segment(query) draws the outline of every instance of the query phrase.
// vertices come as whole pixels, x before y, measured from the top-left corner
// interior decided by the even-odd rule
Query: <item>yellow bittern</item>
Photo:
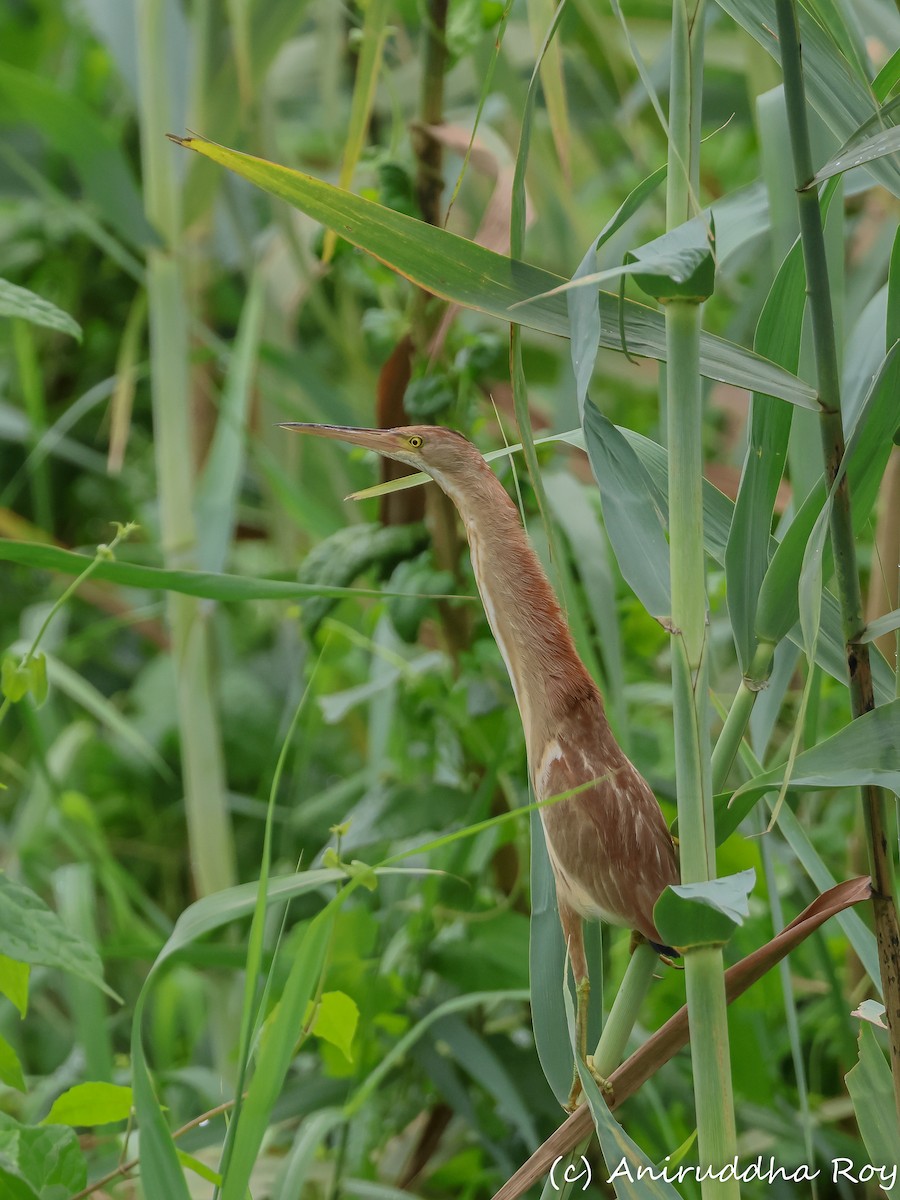
[[[653,921],[653,907],[663,890],[680,879],[673,840],[653,792],[619,746],[608,724],[600,692],[578,655],[564,615],[520,521],[516,507],[475,446],[459,433],[441,427],[415,426],[380,430],[288,422],[283,428],[361,446],[427,473],[452,500],[464,521],[475,578],[491,628],[507,668],[523,724],[531,783],[538,802],[566,793],[573,795],[539,809],[554,876],[560,919],[577,988],[579,1053],[586,1062],[588,972],[583,941],[582,918],[591,918],[634,930],[662,954],[675,953],[662,943]]]

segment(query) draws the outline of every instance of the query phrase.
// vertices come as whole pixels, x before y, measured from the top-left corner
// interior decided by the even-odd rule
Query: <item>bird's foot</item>
[[[593,1056],[587,1055],[583,1060],[587,1068],[603,1095],[608,1105],[612,1105],[615,1095],[614,1085],[594,1067]],[[564,1107],[567,1112],[574,1112],[581,1100],[583,1092],[583,1087],[580,1075],[576,1064],[574,1071],[573,1083],[566,1103]]]

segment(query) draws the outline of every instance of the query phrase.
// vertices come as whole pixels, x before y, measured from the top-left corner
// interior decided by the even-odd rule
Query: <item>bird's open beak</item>
[[[390,456],[408,448],[399,434],[393,430],[381,430],[308,423],[280,423],[281,428],[305,434],[341,441],[366,448],[381,454]]]

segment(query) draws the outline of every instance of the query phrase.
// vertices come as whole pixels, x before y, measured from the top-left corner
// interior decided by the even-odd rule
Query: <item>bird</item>
[[[453,429],[420,425],[381,430],[289,421],[281,428],[362,447],[427,473],[450,498],[460,514],[467,537],[474,576],[492,632],[506,666],[523,726],[528,767],[554,878],[559,916],[577,993],[576,1042],[581,1059],[593,1070],[587,1051],[587,1007],[590,983],[583,937],[584,918],[632,929],[634,940],[645,940],[664,958],[678,953],[663,943],[653,919],[653,907],[665,888],[680,881],[675,843],[653,791],[618,744],[607,719],[601,692],[578,654],[563,611],[523,527],[516,506],[475,445]],[[580,1087],[577,1069],[567,1107],[574,1107]],[[567,797],[552,803],[543,803],[562,794]]]

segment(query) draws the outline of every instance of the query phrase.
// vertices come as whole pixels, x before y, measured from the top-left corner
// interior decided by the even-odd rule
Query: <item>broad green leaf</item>
[[[579,413],[583,412],[601,338],[601,323],[599,299],[592,289],[578,287],[566,292],[570,327],[570,350],[575,379]],[[592,243],[571,278],[575,282],[595,272],[597,252],[640,208],[666,176],[667,166],[663,165],[632,190]]]
[[[882,104],[886,101],[891,92],[900,82],[900,47],[898,47],[880,70],[872,85],[873,94]]]
[[[900,1135],[890,1067],[879,1045],[873,1026],[867,1020],[860,1024],[858,1062],[844,1077],[853,1105],[859,1129],[866,1147],[868,1162],[882,1174],[873,1177],[875,1184],[881,1184],[882,1190],[890,1197],[900,1197],[900,1182],[897,1177],[897,1165],[900,1161]],[[852,1178],[859,1178],[858,1171]]]
[[[762,641],[776,645],[795,626],[799,618],[799,580],[802,567],[804,552],[825,500],[825,485],[820,481],[819,485],[811,490],[780,541],[776,543],[759,590],[755,620],[757,637]]]
[[[64,1200],[84,1188],[87,1180],[86,1162],[73,1129],[60,1126],[39,1126],[21,1125],[4,1113],[0,1113],[0,1194],[4,1200]]]
[[[87,1082],[73,1086],[57,1098],[41,1124],[46,1125],[54,1124],[91,1127],[126,1120],[130,1115],[132,1104],[132,1091],[130,1087],[101,1082]]]
[[[847,141],[859,127],[877,112],[877,106],[868,84],[854,71],[828,35],[801,4],[797,8],[803,52],[804,80],[810,102],[841,143]],[[776,36],[777,22],[774,0],[717,0],[719,6],[732,16],[780,65],[780,50]],[[896,195],[900,193],[900,166],[887,159],[880,159],[868,164],[872,174]]]
[[[790,779],[790,789],[800,791],[871,784],[885,787],[900,795],[900,700],[895,700],[862,715],[830,737],[796,757]],[[779,766],[742,784],[733,795],[730,808],[738,823],[750,810],[758,797],[767,791],[777,789],[783,780],[784,766]]]
[[[109,135],[106,125],[78,97],[73,91],[7,62],[0,63],[0,120],[18,119],[32,131],[37,129],[67,162],[78,178],[85,195],[97,211],[118,233],[134,246],[153,245],[158,239],[144,216],[143,203],[125,154]]]
[[[836,599],[829,591],[823,595],[822,628],[815,659],[833,678],[843,683],[846,679],[846,654],[839,607]],[[715,562],[722,564],[733,512],[733,503],[705,479],[703,485],[704,524],[704,543],[706,551]],[[618,431],[628,440],[650,477],[654,490],[653,495],[657,500],[667,495],[668,468],[666,451],[654,441],[621,427]],[[881,654],[875,653],[872,657],[873,679],[877,704],[886,703],[894,697],[894,676]],[[786,635],[799,645],[799,629],[793,626]],[[774,553],[777,543],[772,539],[769,550]],[[667,522],[667,505],[663,512]]]
[[[515,323],[565,337],[569,335],[568,311],[564,295],[544,296],[567,280],[529,264],[503,256],[442,229],[431,226],[296,171],[195,138],[174,140],[230,169],[265,190],[287,201],[435,295]],[[808,407],[816,401],[813,388],[744,348],[707,334],[701,335],[701,372],[708,377],[774,395]],[[624,318],[628,352],[638,356],[665,359],[665,324],[660,312],[626,301]],[[623,350],[618,334],[619,303],[617,297],[601,292],[602,346]]]
[[[49,301],[29,290],[13,284],[5,279],[0,279],[0,317],[19,318],[34,324],[68,334],[80,341],[82,336],[81,327],[74,319]]]
[[[624,434],[592,405],[587,403],[584,412],[585,443],[593,472],[601,493],[604,520],[622,575],[651,615],[665,618],[671,611],[669,584],[669,550],[665,533],[667,522],[667,504],[665,496],[660,493]]]
[[[821,581],[830,550],[825,542],[831,499],[824,496],[824,483],[812,489],[775,551],[761,585],[757,609],[756,630],[760,640],[776,643],[791,629],[799,616],[806,622],[805,645],[808,650],[814,640],[813,631],[819,620],[815,596],[821,594]],[[853,525],[857,532],[863,528],[876,497],[878,483],[890,450],[890,435],[897,422],[896,397],[900,382],[900,345],[894,345],[884,358],[850,430],[837,481],[847,474],[853,505]],[[806,602],[801,603],[801,579]]]
[[[586,274],[576,275],[570,282],[559,285],[550,295],[567,294],[580,290],[588,290],[602,282],[631,275],[646,293],[661,301],[677,298],[704,300],[711,294],[714,286],[715,264],[710,242],[712,227],[705,216],[694,218],[639,248],[627,252],[625,264]]]
[[[665,889],[657,901],[653,911],[654,922],[663,940],[668,944],[682,951],[701,946],[721,946],[727,942],[735,930],[749,914],[749,895],[755,883],[756,873],[752,868],[736,874],[701,883],[682,885],[671,885]]]
[[[82,978],[100,988],[113,998],[119,999],[103,980],[100,958],[93,946],[64,925],[58,916],[32,891],[10,880],[5,873],[0,872],[0,953],[20,962],[57,968]]]
[[[30,967],[28,963],[13,959],[4,954],[0,954],[0,994],[4,995],[12,1002],[23,1018],[26,1014],[28,1005],[28,991],[30,972]]]
[[[20,1061],[15,1051],[6,1039],[0,1036],[0,1082],[23,1093],[26,1092],[26,1085]]]
[[[315,1013],[315,1020],[309,1032],[338,1048],[349,1062],[353,1062],[352,1045],[359,1019],[359,1010],[355,1001],[345,993],[340,991],[323,992],[319,1000]],[[313,1006],[311,1001],[304,1016],[304,1024],[308,1021],[312,1013]]]
[[[29,658],[27,666],[29,677],[29,689],[38,707],[44,703],[48,694],[47,660],[45,654],[39,652]]]
[[[725,557],[729,617],[741,666],[746,671],[754,653],[756,604],[768,564],[771,521],[778,486],[784,470],[793,409],[775,397],[754,393],[751,403],[748,446]],[[805,271],[799,238],[783,261],[762,310],[754,342],[756,350],[791,370],[797,371],[805,301]]]
[[[627,254],[626,261],[632,265],[634,278],[639,287],[653,298],[663,302],[675,298],[702,301],[712,295],[715,284],[715,241],[713,220],[701,215],[684,223]]]
[[[4,1200],[41,1200],[36,1190],[27,1182],[23,1178],[15,1167],[9,1167],[5,1165],[2,1150],[0,1151],[0,1194],[4,1195]]]
[[[815,175],[816,181],[821,182],[855,167],[868,163],[885,155],[895,153],[900,147],[900,126],[896,123],[900,110],[900,96],[884,106],[858,129]]]
[[[5,699],[13,703],[18,703],[29,693],[30,675],[26,666],[21,665],[18,659],[9,654],[4,657],[0,671],[0,690]]]

